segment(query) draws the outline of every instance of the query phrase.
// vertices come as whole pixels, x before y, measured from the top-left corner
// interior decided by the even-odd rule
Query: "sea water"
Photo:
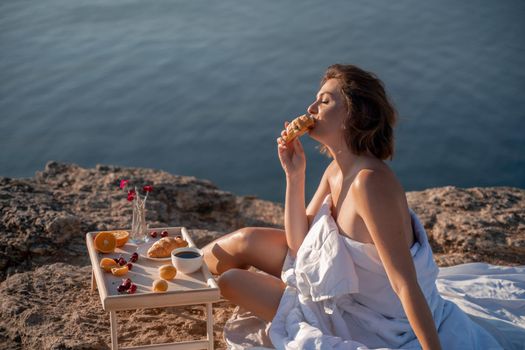
[[[222,189],[277,201],[284,200],[284,176],[277,157],[276,141],[285,121],[303,113],[314,98],[323,70],[332,63],[353,63],[377,74],[383,80],[400,116],[396,134],[396,154],[391,165],[407,191],[447,185],[470,187],[500,185],[525,187],[525,71],[523,67],[525,27],[525,2],[519,0],[497,1],[329,1],[278,2],[274,1],[62,0],[31,1],[5,0],[0,3],[0,176],[30,177],[50,160],[73,162],[86,167],[105,164],[162,169],[172,173],[209,179]],[[302,137],[307,154],[307,198],[312,195],[329,160],[317,152],[315,141]]]

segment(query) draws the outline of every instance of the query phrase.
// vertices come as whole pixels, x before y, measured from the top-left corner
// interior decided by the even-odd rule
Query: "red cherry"
[[[127,263],[126,265],[128,268],[128,270],[132,270],[133,264],[131,263]]]
[[[161,233],[161,237],[167,237],[168,235],[168,231],[162,231]]]
[[[136,285],[132,283],[130,286],[130,287],[127,291],[128,294],[134,294],[136,292],[137,288],[137,286]]]
[[[126,291],[126,289],[124,285],[119,285],[117,289],[118,292],[121,293]]]
[[[132,255],[129,260],[129,261],[133,263],[137,261],[138,260],[138,256]]]
[[[152,231],[150,234],[150,235],[152,238],[156,238],[157,236],[157,232],[156,231]]]
[[[121,284],[126,290],[129,289],[132,283],[131,279],[127,278],[128,279],[123,280],[122,284]]]
[[[121,267],[122,266],[127,264],[127,262],[124,258],[120,257],[118,261],[118,263]]]

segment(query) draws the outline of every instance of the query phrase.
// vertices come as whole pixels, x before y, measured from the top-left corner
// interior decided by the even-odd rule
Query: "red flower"
[[[153,191],[153,187],[151,185],[147,185],[143,187],[143,191],[148,193]]]
[[[133,201],[135,199],[136,195],[136,191],[134,190],[129,190],[128,193],[127,200],[129,201]]]
[[[129,182],[129,180],[121,180],[120,183],[120,189],[124,189],[127,185]]]

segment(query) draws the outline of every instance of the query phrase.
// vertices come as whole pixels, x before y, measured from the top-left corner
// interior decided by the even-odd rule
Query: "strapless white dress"
[[[282,279],[287,284],[274,319],[268,324],[247,313],[241,311],[232,317],[225,327],[224,336],[231,349],[261,347],[291,350],[296,349],[421,349],[420,345],[409,323],[398,296],[394,293],[374,245],[358,242],[341,235],[331,213],[331,198],[329,194],[325,199],[294,260],[288,255],[283,266]],[[515,267],[504,267],[481,263],[467,264],[439,269],[435,263],[425,230],[415,214],[411,211],[412,223],[416,240],[410,250],[417,273],[418,282],[431,310],[443,349],[525,349],[525,266]]]

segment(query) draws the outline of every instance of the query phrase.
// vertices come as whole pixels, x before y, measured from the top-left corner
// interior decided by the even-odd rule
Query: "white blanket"
[[[335,222],[331,215],[331,197],[327,196],[299,250],[295,261],[288,255],[283,266],[282,279],[287,285],[275,317],[270,326],[249,315],[237,313],[226,325],[224,335],[231,349],[241,349],[253,346],[273,346],[277,349],[419,349],[420,345],[407,319],[399,299],[392,289],[374,245],[361,243],[340,235]],[[443,349],[525,349],[525,267],[498,267],[487,264],[466,264],[440,269],[435,265],[426,233],[415,214],[411,212],[416,241],[410,250],[416,267],[418,281],[430,307]]]

